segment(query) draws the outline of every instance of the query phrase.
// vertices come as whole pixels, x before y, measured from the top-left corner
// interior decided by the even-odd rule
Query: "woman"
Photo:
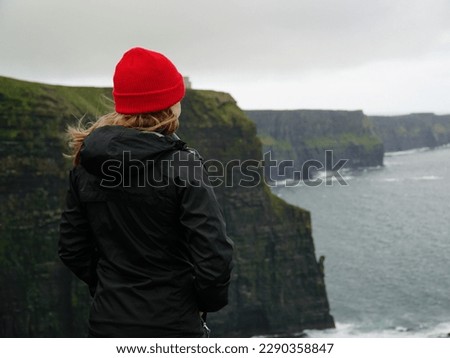
[[[70,270],[88,285],[93,298],[89,318],[89,337],[203,337],[201,313],[216,311],[227,305],[232,259],[232,241],[226,236],[224,219],[198,154],[188,148],[175,134],[181,109],[180,102],[185,92],[183,78],[169,59],[159,53],[141,48],[133,48],[125,53],[115,68],[113,94],[116,111],[102,117],[88,128],[69,128],[68,132],[73,153],[74,167],[70,173],[70,184],[60,227],[59,254],[61,259]]]

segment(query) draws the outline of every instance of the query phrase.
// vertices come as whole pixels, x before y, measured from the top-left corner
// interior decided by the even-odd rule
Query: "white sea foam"
[[[401,178],[383,178],[379,180],[382,182],[400,182],[404,180]]]
[[[395,183],[409,181],[435,181],[442,180],[445,178],[441,176],[429,175],[423,175],[425,176],[411,177],[402,178],[400,177],[392,177],[380,178],[379,181],[382,182]]]
[[[414,177],[410,179],[418,181],[427,180],[443,180],[444,178],[440,176],[428,175],[426,176]]]
[[[304,330],[308,337],[315,338],[430,338],[449,337],[450,333],[450,322],[441,323],[433,327],[426,327],[410,328],[401,326],[391,327],[387,327],[383,329],[368,330],[354,323],[344,323],[336,322],[336,329],[318,330]]]
[[[399,156],[408,155],[425,152],[433,150],[442,149],[448,149],[450,148],[450,144],[445,144],[447,145],[444,145],[432,148],[430,147],[424,147],[407,150],[402,151],[388,152],[385,153],[385,157],[392,157]]]
[[[393,152],[386,152],[385,155],[387,157],[391,157],[398,156],[409,155],[424,152],[431,150],[431,148],[427,147],[421,147],[423,148],[419,148],[408,150]]]

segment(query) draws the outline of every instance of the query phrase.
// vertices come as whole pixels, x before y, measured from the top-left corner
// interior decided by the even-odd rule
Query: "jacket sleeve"
[[[80,279],[88,285],[92,296],[95,292],[95,288],[97,284],[96,268],[98,257],[96,246],[92,236],[90,226],[83,209],[75,187],[75,177],[73,169],[70,173],[69,188],[66,195],[66,205],[61,217],[60,228],[60,233],[58,245],[58,254],[63,263]]]
[[[228,304],[228,291],[233,263],[232,257],[233,249],[233,242],[227,237],[225,223],[222,213],[211,185],[207,177],[206,171],[198,160],[189,160],[180,176],[183,182],[179,184],[180,206],[181,210],[180,220],[185,230],[195,268],[195,287],[197,295],[199,310],[205,312],[212,312],[217,311]]]

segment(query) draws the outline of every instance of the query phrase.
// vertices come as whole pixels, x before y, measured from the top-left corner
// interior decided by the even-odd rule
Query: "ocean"
[[[312,187],[303,184],[291,187],[280,184],[272,189],[274,193],[288,202],[310,211],[317,257],[325,255],[325,279],[331,309],[337,328],[323,331],[311,330],[305,332],[311,337],[445,337],[450,334],[450,146],[433,149],[424,149],[386,154],[383,167],[341,172],[347,185],[341,185],[336,179],[331,184]]]

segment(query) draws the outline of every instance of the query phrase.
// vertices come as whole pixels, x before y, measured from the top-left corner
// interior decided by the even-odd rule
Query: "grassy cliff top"
[[[44,138],[61,138],[67,125],[75,123],[78,119],[93,120],[106,113],[114,111],[111,88],[79,87],[62,86],[28,82],[4,77],[0,77],[0,140],[29,139],[36,136]],[[260,153],[258,148],[260,144],[256,136],[255,126],[246,116],[229,94],[221,92],[202,90],[187,90],[186,95],[182,102],[182,114],[180,118],[180,136],[191,145],[203,151],[204,155],[222,160],[226,158],[232,159],[239,158],[242,154],[259,159]]]

